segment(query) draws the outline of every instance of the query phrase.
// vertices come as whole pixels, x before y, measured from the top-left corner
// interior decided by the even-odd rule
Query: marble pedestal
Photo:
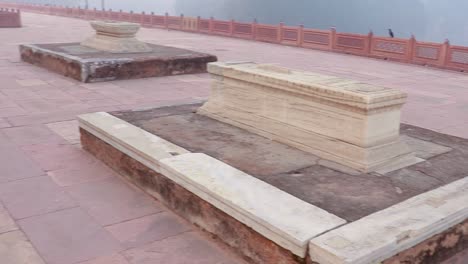
[[[137,23],[119,22],[91,21],[90,24],[96,30],[96,34],[81,43],[82,46],[93,48],[99,50],[115,53],[128,53],[151,52],[152,48],[145,43],[137,40],[135,36],[141,26]]]

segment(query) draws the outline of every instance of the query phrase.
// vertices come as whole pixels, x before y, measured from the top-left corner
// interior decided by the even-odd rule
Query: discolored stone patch
[[[468,248],[468,220],[465,221],[439,234],[437,234],[413,247],[401,252],[394,256],[382,262],[382,264],[395,264],[414,263],[425,264],[440,263],[466,248]],[[462,261],[461,263],[466,263]]]
[[[418,164],[382,175],[377,173],[363,173],[320,159],[313,155],[218,121],[194,113],[200,105],[185,105],[138,111],[116,112],[112,114],[145,130],[163,138],[192,152],[200,152],[211,156],[275,186],[280,189],[349,221],[353,221],[386,208],[414,196],[464,177],[468,174],[468,168],[462,160],[468,160],[468,140],[462,139],[403,124],[401,131],[405,140],[418,156],[428,159]]]

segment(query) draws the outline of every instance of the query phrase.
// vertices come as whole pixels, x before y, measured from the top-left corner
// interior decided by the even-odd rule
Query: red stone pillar
[[[408,50],[406,60],[408,63],[413,61],[414,55],[415,55],[416,45],[416,40],[414,35],[411,35],[410,39],[408,41]]]
[[[146,15],[144,11],[141,13],[140,24],[143,26],[145,23],[145,17]]]
[[[155,19],[154,21],[155,14],[156,13],[152,12],[151,11],[150,22],[151,27],[154,27],[154,23]]]
[[[448,67],[449,62],[450,64],[451,56],[450,47],[450,43],[448,39],[446,39],[442,47],[442,51],[439,56],[441,56],[441,66],[446,67]]]
[[[254,19],[253,23],[252,24],[252,39],[255,40],[257,39],[257,19]]]
[[[167,29],[169,29],[168,22],[168,18],[169,16],[167,12],[165,14],[164,23],[164,27]]]
[[[184,29],[184,16],[182,13],[180,16],[179,29],[182,30]]]
[[[212,17],[210,17],[209,26],[209,31],[211,35],[213,32],[214,22],[214,18]]]
[[[334,50],[335,49],[336,39],[336,28],[334,27],[333,26],[330,30],[330,45],[329,43],[330,47],[329,46],[330,50]]]
[[[368,34],[367,41],[367,46],[368,44],[367,48],[366,53],[367,51],[368,56],[370,56],[372,51],[373,36],[373,32],[371,30]]]
[[[197,20],[196,31],[198,32],[202,31],[200,29],[201,20],[201,17],[199,16],[198,15]]]
[[[134,21],[134,13],[131,9],[130,12],[129,17],[129,21],[133,23]]]
[[[235,23],[234,19],[231,19],[230,24],[230,36],[234,36],[234,29]]]
[[[282,42],[283,38],[283,31],[284,23],[282,22],[280,22],[277,28],[277,42],[280,43]]]
[[[298,29],[298,37],[297,44],[300,48],[301,47],[303,46],[304,38],[304,26],[305,25],[301,24]]]

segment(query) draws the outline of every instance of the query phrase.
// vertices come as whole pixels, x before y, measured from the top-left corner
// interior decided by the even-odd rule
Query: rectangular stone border
[[[309,255],[312,256],[312,260],[321,264],[363,263],[378,263],[388,259],[412,247],[423,249],[425,240],[432,240],[440,234],[458,225],[468,227],[468,177],[459,180],[449,184],[416,196],[393,206],[370,215],[324,234],[311,240],[309,248]],[[459,234],[459,238],[447,243],[453,247],[458,243],[467,243],[468,237],[468,230]],[[433,253],[441,247],[449,250],[450,246],[439,245],[442,243],[433,241],[431,246]],[[417,256],[422,252],[413,252],[414,257],[429,257],[427,256]]]
[[[173,144],[128,123],[107,113],[94,113],[80,116],[80,128],[83,147],[136,184],[191,222],[217,237],[253,263],[305,263],[307,258],[306,253],[298,255],[304,247],[293,244],[278,233],[259,225],[258,218],[246,223],[246,214],[232,215],[238,213],[215,193],[210,193],[210,189],[198,184],[216,179],[226,168],[232,173],[252,177],[206,155],[189,152]],[[467,247],[468,243],[468,177],[415,197],[346,225],[338,225],[310,239],[308,254],[312,263],[328,264],[333,263],[398,263],[402,260],[424,260],[420,263],[430,263],[436,258],[440,260]],[[208,175],[200,172],[211,170],[202,164],[214,164],[222,169]],[[222,182],[209,187],[222,191]],[[207,177],[203,180],[194,181],[194,177]],[[335,244],[334,249],[329,243]],[[189,174],[184,180],[184,174]],[[284,245],[285,240],[290,245]],[[273,216],[277,217],[276,210]],[[285,246],[296,247],[292,249]],[[351,249],[352,253],[345,251]]]
[[[117,149],[148,168],[165,177],[187,190],[264,237],[302,259],[306,258],[308,243],[311,239],[329,230],[345,224],[346,221],[315,206],[305,202],[258,179],[240,171],[220,161],[200,153],[190,153],[179,147],[109,114],[101,112],[82,115],[78,117],[82,136],[85,131]],[[85,142],[81,142],[86,149],[90,147]]]

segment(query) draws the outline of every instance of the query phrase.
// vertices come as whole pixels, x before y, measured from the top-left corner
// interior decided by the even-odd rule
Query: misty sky
[[[137,12],[145,11],[160,14],[167,12],[174,14],[183,13],[188,16],[214,17],[220,19],[233,19],[241,21],[252,21],[255,17],[261,23],[277,24],[282,21],[289,25],[297,25],[301,23],[310,28],[326,29],[335,26],[340,32],[367,33],[371,30],[378,35],[387,35],[387,29],[391,27],[397,37],[409,37],[412,33],[420,40],[441,42],[448,38],[452,44],[464,45],[468,46],[468,0],[105,0],[106,8],[129,10]],[[69,6],[83,4],[86,0],[27,0],[27,2],[65,3]],[[100,7],[102,0],[88,0],[91,7]]]

